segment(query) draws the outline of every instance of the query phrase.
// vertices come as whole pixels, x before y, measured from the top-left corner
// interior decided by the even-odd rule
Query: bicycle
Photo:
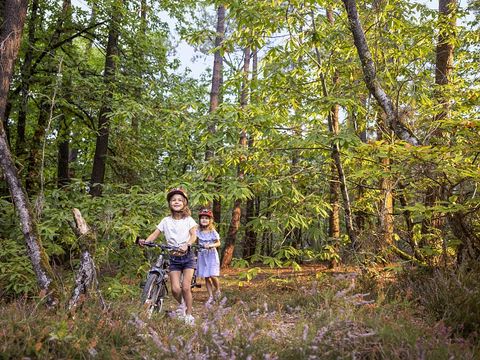
[[[198,263],[195,269],[192,277],[191,286],[192,290],[195,286],[195,288],[200,288],[203,286],[202,285],[197,283]],[[199,244],[194,244],[190,246],[190,250],[191,249],[195,251],[195,259],[198,260],[198,252],[200,252],[206,250],[207,248]]]
[[[149,270],[146,281],[143,287],[141,298],[141,302],[146,308],[147,314],[149,318],[156,312],[160,313],[163,308],[165,298],[168,293],[167,282],[169,270],[169,257],[171,251],[178,251],[178,248],[166,245],[158,244],[152,242],[150,243],[144,243],[144,246],[151,247],[157,247],[161,249],[161,251],[155,263]],[[202,284],[197,284],[196,280],[197,278],[197,270],[196,268],[192,277],[191,288],[195,287],[200,288]],[[199,248],[198,245],[194,245],[193,248]],[[136,243],[139,244],[139,238],[137,238]]]
[[[161,251],[155,263],[149,270],[146,281],[143,287],[141,298],[141,302],[146,309],[148,317],[150,318],[154,312],[161,312],[163,308],[165,298],[168,293],[167,285],[169,261],[169,252],[176,249],[166,245],[151,243],[145,243],[144,246],[151,247],[157,247],[161,249]]]

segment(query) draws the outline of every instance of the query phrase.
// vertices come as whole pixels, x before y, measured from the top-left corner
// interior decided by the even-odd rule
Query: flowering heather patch
[[[433,322],[413,303],[394,301],[386,302],[385,297],[374,297],[362,288],[355,273],[322,273],[305,271],[301,276],[274,271],[268,276],[252,280],[239,286],[239,279],[232,273],[222,279],[223,298],[205,307],[207,296],[204,288],[194,290],[194,306],[195,326],[189,326],[179,319],[163,314],[156,314],[150,319],[143,315],[137,298],[119,298],[111,302],[109,311],[101,311],[95,301],[86,302],[82,310],[74,316],[62,311],[50,312],[29,302],[5,304],[0,311],[0,358],[23,357],[51,358],[214,359],[408,359],[413,358],[436,359],[475,359],[480,355],[478,344],[457,336],[442,322]],[[165,308],[175,308],[175,302],[169,297]]]

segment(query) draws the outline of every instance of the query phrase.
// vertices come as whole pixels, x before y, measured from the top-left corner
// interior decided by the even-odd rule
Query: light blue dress
[[[204,249],[199,251],[198,256],[197,264],[198,268],[198,276],[204,278],[214,276],[219,276],[220,272],[220,264],[219,257],[216,247],[211,249]],[[210,245],[215,243],[220,237],[217,231],[215,230],[204,232],[197,229],[197,237],[200,245]]]

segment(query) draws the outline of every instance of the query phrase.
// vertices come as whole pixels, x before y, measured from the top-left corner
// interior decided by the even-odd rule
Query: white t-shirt
[[[163,233],[166,239],[169,246],[178,247],[188,242],[190,235],[189,231],[194,227],[198,225],[197,224],[194,219],[190,216],[178,220],[174,219],[170,216],[169,216],[162,219],[160,223],[157,225],[157,229]]]

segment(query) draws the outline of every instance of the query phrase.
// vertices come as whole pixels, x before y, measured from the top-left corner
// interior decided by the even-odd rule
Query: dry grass
[[[207,295],[205,287],[194,290],[194,313],[197,323],[192,327],[161,313],[147,320],[140,310],[136,296],[126,296],[110,302],[109,311],[101,311],[97,302],[93,299],[85,303],[83,309],[73,316],[59,308],[55,312],[46,310],[30,301],[18,301],[4,305],[0,311],[0,358],[45,358],[153,359],[160,358],[191,359],[455,359],[474,359],[480,356],[478,345],[475,341],[462,338],[442,321],[432,319],[416,301],[384,294],[395,284],[395,277],[361,274],[353,267],[330,272],[320,266],[309,265],[294,273],[289,269],[273,269],[261,268],[259,274],[249,282],[238,280],[243,270],[225,270],[221,279],[223,299],[209,308],[204,305]],[[177,305],[170,297],[166,304],[168,309],[174,309]]]

